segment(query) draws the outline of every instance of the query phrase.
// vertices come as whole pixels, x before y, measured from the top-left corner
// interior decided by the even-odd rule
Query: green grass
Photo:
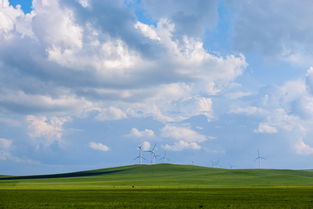
[[[112,209],[116,208],[133,209],[156,209],[169,208],[173,209],[210,208],[222,208],[245,209],[263,208],[266,209],[276,208],[293,209],[309,209],[313,208],[313,195],[312,188],[219,188],[198,188],[194,189],[113,189],[91,190],[0,190],[0,209],[40,209],[44,208],[53,209],[89,209],[105,208]]]
[[[54,209],[61,208],[65,209],[114,208],[136,209],[173,208],[181,209],[190,208],[243,208],[247,209],[260,208],[268,209],[272,208],[299,209],[313,208],[313,172],[309,170],[286,170],[264,169],[224,169],[185,165],[159,164],[157,165],[135,165],[70,173],[33,176],[0,176],[0,209],[36,209],[47,208]]]
[[[264,169],[224,169],[185,165],[163,164],[155,165],[135,165],[112,168],[87,171],[63,174],[32,176],[26,176],[4,177],[0,178],[0,188],[59,188],[71,188],[80,187],[92,188],[121,187],[130,187],[132,186],[139,187],[214,187],[269,186],[313,186],[313,172],[302,170],[286,170]]]

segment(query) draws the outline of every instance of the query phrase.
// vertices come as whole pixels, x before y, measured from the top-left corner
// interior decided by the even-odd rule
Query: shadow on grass
[[[23,176],[19,176],[5,177],[1,178],[0,176],[0,181],[3,180],[10,180],[29,179],[38,179],[53,178],[57,178],[76,177],[82,177],[93,176],[110,174],[122,172],[130,169],[122,169],[120,170],[94,172],[78,172],[59,174],[55,174],[41,175]]]

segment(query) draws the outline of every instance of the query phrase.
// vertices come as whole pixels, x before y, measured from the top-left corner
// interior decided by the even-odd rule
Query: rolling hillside
[[[135,165],[111,168],[69,173],[61,174],[29,176],[20,176],[0,177],[0,188],[6,188],[10,187],[21,188],[50,188],[66,187],[70,188],[81,187],[91,188],[116,187],[213,187],[231,187],[260,186],[313,186],[313,172],[302,170],[285,170],[263,169],[228,169],[212,168],[188,165],[164,164],[158,164],[154,165]]]

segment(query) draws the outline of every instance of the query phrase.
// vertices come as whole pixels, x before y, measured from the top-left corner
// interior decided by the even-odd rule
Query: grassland
[[[0,209],[41,209],[43,208],[56,209],[62,208],[67,209],[88,209],[105,208],[112,209],[116,208],[135,209],[148,209],[175,208],[179,209],[196,208],[232,208],[249,209],[260,208],[309,209],[313,208],[313,199],[312,188],[232,188],[225,188],[181,189],[166,189],[112,189],[90,190],[0,190]]]
[[[61,174],[34,176],[18,176],[4,177],[0,178],[0,188],[66,188],[73,188],[77,187],[94,188],[123,187],[187,187],[220,187],[275,186],[313,186],[313,171],[298,170],[252,169],[224,169],[185,165],[161,164],[156,165],[135,165],[112,168],[93,170],[80,172]]]
[[[160,164],[156,165],[136,165],[71,173],[63,174],[32,176],[0,176],[0,209],[37,208],[118,208],[183,208],[268,208],[313,208],[313,172],[297,170],[273,170],[253,169],[247,170],[223,169],[184,165]]]

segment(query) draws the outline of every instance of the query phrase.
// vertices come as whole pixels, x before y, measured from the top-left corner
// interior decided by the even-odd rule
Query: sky
[[[149,0],[0,0],[0,174],[23,175],[67,172],[134,164],[138,163],[138,146],[142,145],[143,151],[148,151],[156,144],[157,163],[192,164],[225,168],[258,168],[257,153],[266,159],[261,162],[261,168],[313,169],[313,53],[313,2],[309,0],[266,0],[262,1],[254,0],[169,0],[165,1]],[[150,152],[144,152],[144,163],[151,164]]]

